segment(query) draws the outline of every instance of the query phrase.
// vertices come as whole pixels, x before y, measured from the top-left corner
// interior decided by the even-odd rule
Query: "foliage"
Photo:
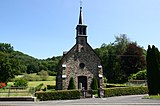
[[[6,86],[6,84],[1,82],[0,85],[0,89]]]
[[[124,52],[126,48],[130,41],[127,37],[127,35],[123,34],[119,35],[121,36],[115,36],[116,40],[114,42],[107,45],[108,44],[104,44],[99,48],[95,49],[96,53],[98,54],[102,61],[103,71],[104,71],[104,75],[107,79],[109,83],[123,83],[127,80],[124,81],[125,77],[124,72],[125,71],[121,70],[121,64],[120,57]]]
[[[140,71],[135,74],[131,74],[129,77],[129,80],[147,80],[147,71],[145,70],[141,71]]]
[[[68,89],[69,90],[75,89],[76,88],[75,85],[73,77],[71,77],[69,82]]]
[[[11,79],[15,77],[16,71],[18,69],[17,65],[18,67],[18,64],[15,59],[12,59],[10,55],[7,53],[0,52],[0,73],[1,77],[0,78],[0,82],[5,82],[6,83]]]
[[[61,58],[61,56],[54,57],[46,59],[37,59],[28,55],[24,54],[23,53],[18,51],[14,51],[13,46],[11,46],[11,44],[4,43],[0,43],[0,70],[4,70],[2,71],[0,71],[1,76],[2,75],[1,72],[6,74],[4,79],[4,76],[0,78],[0,81],[5,82],[3,81],[7,82],[16,75],[22,74],[25,73],[29,73],[27,74],[33,73],[37,73],[43,70],[46,71],[48,71],[49,75],[56,75],[57,70],[59,61]],[[6,70],[8,70],[8,76],[6,71]]]
[[[35,91],[40,91],[42,89],[43,85],[43,83],[40,84],[35,87]]]
[[[80,99],[80,91],[78,90],[63,90],[61,91],[44,92],[36,92],[36,95],[37,99],[41,100],[40,101],[55,100],[60,100],[75,99]]]
[[[104,83],[107,83],[107,79],[108,78],[104,77]]]
[[[160,84],[159,79],[160,81],[160,53],[158,49],[159,48],[156,48],[153,44],[152,49],[149,44],[147,52],[147,78],[149,93],[149,95],[155,95],[160,94]]]
[[[54,85],[47,85],[47,89],[49,90],[52,89],[56,89],[56,86]]]
[[[148,92],[148,91],[147,87],[122,87],[118,88],[110,88],[104,89],[104,97],[118,96],[127,95],[132,95],[143,94],[147,94]]]
[[[27,87],[28,85],[28,81],[22,78],[18,78],[20,79],[16,79],[14,85],[16,87]]]
[[[4,43],[0,43],[0,51],[2,52],[9,53],[13,51],[13,46],[11,46],[11,44]]]
[[[96,78],[94,77],[93,77],[91,85],[91,89],[94,90],[98,90],[98,83]]]
[[[134,43],[128,39],[126,34],[120,34],[120,36],[115,36],[115,40],[114,42],[107,45],[108,44],[104,44],[99,48],[95,49],[96,53],[98,54],[102,61],[103,70],[104,75],[109,83],[124,83],[128,81],[128,79],[129,75],[137,72],[146,68],[146,62],[145,58],[146,52],[142,47],[140,47],[135,43]],[[133,66],[132,64],[133,61]]]
[[[24,74],[23,78],[27,80],[28,81],[42,81],[42,79],[39,75],[31,74]]]
[[[129,43],[131,44],[128,44],[126,49],[122,56],[121,57],[121,68],[125,73],[128,78],[131,74],[134,74],[141,70],[144,70],[146,65],[145,56],[144,58],[143,49],[140,47],[136,45],[138,44],[134,43]]]
[[[46,81],[49,76],[47,71],[41,70],[43,71],[38,72],[38,76],[39,74],[41,78],[43,81]]]
[[[151,95],[149,96],[144,96],[145,99],[160,99],[160,95]]]

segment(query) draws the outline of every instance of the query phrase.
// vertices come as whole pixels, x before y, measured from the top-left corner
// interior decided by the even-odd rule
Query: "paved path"
[[[87,106],[85,105],[90,106],[96,105],[101,106],[131,106],[160,106],[160,100],[152,99],[143,99],[144,95],[133,95],[129,96],[122,96],[116,97],[100,98],[94,98],[86,99],[70,100],[65,100],[49,101],[33,102],[4,102],[0,101],[0,106]]]

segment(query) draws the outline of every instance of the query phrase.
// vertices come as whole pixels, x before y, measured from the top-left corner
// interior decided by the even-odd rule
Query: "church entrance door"
[[[87,90],[87,77],[85,76],[78,76],[78,89],[80,89],[85,88],[83,89]]]

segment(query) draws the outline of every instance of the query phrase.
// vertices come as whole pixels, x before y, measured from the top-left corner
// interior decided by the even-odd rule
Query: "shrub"
[[[27,87],[28,85],[28,81],[23,78],[18,78],[20,79],[16,79],[14,85],[16,87]]]
[[[75,86],[73,77],[72,76],[69,82],[68,90],[76,89],[75,88]]]
[[[41,81],[42,79],[40,76],[32,74],[24,74],[23,78],[27,80],[28,81]]]
[[[47,85],[47,89],[49,90],[52,89],[56,89],[56,86],[54,85]]]
[[[39,77],[41,77],[43,81],[46,81],[49,76],[47,71],[41,70],[43,71],[41,71],[36,74],[41,76]]]
[[[43,83],[40,84],[35,87],[35,91],[40,91],[42,89],[43,85]]]
[[[6,86],[6,84],[1,82],[0,84],[0,88],[2,88]]]
[[[121,88],[112,88],[104,89],[104,96],[107,97],[115,96],[130,95],[145,94],[149,93],[148,92],[148,91],[147,87],[123,87]]]
[[[63,91],[59,91],[45,92],[36,92],[36,94],[35,94],[38,100],[39,99],[40,101],[55,100],[60,100],[75,99],[80,99],[80,91],[78,90],[61,90]]]
[[[104,83],[107,83],[107,79],[108,78],[104,77]]]
[[[141,71],[140,71],[135,74],[132,74],[129,78],[129,79],[134,80],[146,80],[147,78],[147,71],[145,70]]]
[[[93,90],[97,90],[98,88],[98,83],[96,78],[95,77],[92,79],[91,88]]]

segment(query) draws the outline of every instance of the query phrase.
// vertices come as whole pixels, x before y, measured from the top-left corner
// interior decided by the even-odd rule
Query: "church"
[[[73,78],[76,89],[83,89],[87,90],[91,89],[91,84],[94,77],[97,80],[99,89],[100,88],[103,88],[103,71],[100,58],[98,56],[89,44],[88,45],[87,38],[87,24],[86,26],[83,22],[83,19],[82,6],[80,6],[80,10],[78,26],[77,24],[76,29],[76,43],[68,52],[64,52],[63,55],[63,56],[59,64],[59,69],[57,73],[56,84],[56,88],[59,90],[67,90],[68,88],[69,82],[71,78]]]

